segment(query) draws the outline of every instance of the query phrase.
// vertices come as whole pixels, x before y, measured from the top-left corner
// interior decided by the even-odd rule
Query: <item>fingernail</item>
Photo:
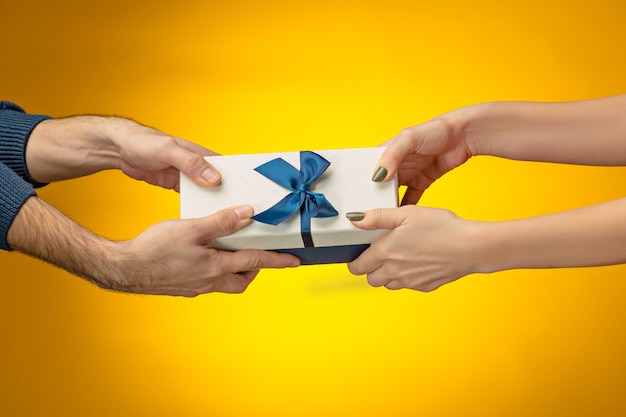
[[[243,206],[239,206],[234,209],[237,216],[240,220],[243,220],[248,219],[253,216],[254,211],[252,207],[248,205],[241,205]]]
[[[202,173],[201,176],[206,182],[210,184],[214,184],[218,182],[220,178],[220,174],[216,171],[210,168],[206,168]]]
[[[365,213],[361,212],[349,212],[345,214],[349,221],[360,221],[364,219],[365,215]]]
[[[372,178],[372,181],[376,182],[380,182],[386,177],[388,172],[387,169],[381,166],[377,170],[374,174]]]

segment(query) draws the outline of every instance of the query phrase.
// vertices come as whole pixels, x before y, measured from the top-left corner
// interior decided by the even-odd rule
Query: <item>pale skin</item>
[[[356,227],[367,229],[391,229],[390,233],[378,239],[358,258],[347,266],[356,275],[366,275],[370,285],[396,289],[408,288],[423,291],[431,291],[445,284],[472,273],[491,273],[510,269],[578,267],[622,264],[626,262],[626,198],[555,214],[504,222],[480,222],[463,219],[448,210],[415,206],[430,184],[447,172],[475,156],[486,155],[518,160],[567,163],[572,164],[626,166],[626,95],[599,99],[562,103],[501,102],[474,105],[450,112],[423,124],[405,129],[385,144],[386,149],[377,165],[388,170],[382,181],[388,181],[397,171],[400,184],[408,186],[400,208],[392,209],[377,209],[364,212],[363,220],[352,222]]]
[[[147,294],[177,295],[191,297],[210,292],[238,293],[244,291],[262,268],[279,268],[299,266],[299,260],[293,256],[264,251],[250,250],[235,252],[218,251],[211,246],[214,238],[233,233],[249,224],[254,209],[247,205],[229,208],[204,218],[167,221],[154,225],[132,240],[120,242],[109,241],[86,230],[37,197],[30,197],[19,211],[9,230],[7,241],[12,248],[54,264],[88,280],[102,288],[120,291]],[[31,177],[40,182],[50,182],[78,177],[109,169],[119,169],[132,178],[170,189],[179,190],[179,172],[183,172],[199,185],[212,186],[219,184],[221,178],[219,172],[204,160],[202,156],[213,154],[210,150],[123,118],[91,116],[79,116],[42,121],[32,132],[26,150],[26,161]]]

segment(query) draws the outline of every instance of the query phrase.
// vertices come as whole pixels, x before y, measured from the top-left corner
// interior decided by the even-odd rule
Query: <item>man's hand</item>
[[[253,211],[252,207],[245,205],[223,210],[205,218],[166,221],[153,226],[136,238],[124,244],[124,252],[129,257],[122,262],[128,266],[122,269],[123,274],[115,284],[119,290],[140,293],[192,296],[210,292],[240,293],[245,290],[250,283],[262,268],[278,268],[299,266],[299,260],[294,256],[259,250],[244,250],[236,252],[221,251],[213,248],[213,239],[233,233],[249,224]]]
[[[142,180],[154,185],[179,191],[179,172],[183,172],[197,184],[205,186],[214,186],[219,184],[221,180],[220,174],[214,167],[204,160],[204,156],[217,154],[210,150],[180,138],[172,137],[156,130],[125,119],[118,119],[118,132],[113,137],[119,153],[119,168],[128,176],[138,180]]]
[[[29,172],[36,181],[44,183],[74,178],[109,169],[119,169],[132,178],[145,181],[151,184],[170,189],[179,190],[179,173],[183,172],[199,185],[212,186],[219,184],[221,177],[218,171],[204,160],[204,156],[216,154],[210,150],[186,140],[170,136],[157,130],[124,118],[93,116],[75,116],[66,118],[45,120],[37,125],[31,134],[26,149],[26,161]]]
[[[125,242],[112,242],[98,236],[83,228],[37,197],[30,197],[18,212],[9,231],[7,241],[12,248],[51,263],[92,282],[102,288],[135,293],[192,296],[215,291],[224,292],[241,292],[246,288],[261,268],[278,268],[298,266],[300,260],[290,255],[254,250],[235,252],[226,252],[215,249],[212,243],[214,238],[233,233],[250,223],[253,210],[250,206],[242,206],[226,209],[204,218],[166,221],[151,227],[135,239]]]

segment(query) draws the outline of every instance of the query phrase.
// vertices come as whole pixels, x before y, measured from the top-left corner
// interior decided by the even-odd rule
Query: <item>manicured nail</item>
[[[218,182],[220,178],[220,174],[216,171],[210,168],[207,168],[202,172],[201,177],[209,184],[214,184]]]
[[[364,219],[365,215],[365,213],[361,212],[349,212],[345,214],[349,221],[360,221]]]
[[[372,178],[372,181],[376,182],[380,182],[386,177],[388,172],[386,168],[381,166],[377,170],[374,174]]]
[[[254,211],[252,207],[248,205],[241,205],[243,206],[239,206],[234,209],[237,216],[240,220],[243,220],[248,219],[253,216]]]

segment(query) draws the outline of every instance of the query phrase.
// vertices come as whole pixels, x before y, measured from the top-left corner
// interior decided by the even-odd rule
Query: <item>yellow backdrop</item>
[[[351,276],[344,265],[314,266],[282,271],[263,271],[243,295],[210,294],[193,299],[127,295],[103,291],[62,271],[15,253],[1,253],[0,415],[13,416],[483,416],[626,415],[626,337],[626,267],[522,271],[470,276],[429,294],[369,288],[363,277]],[[618,0],[406,1],[196,1],[27,1],[1,2],[0,99],[15,101],[30,112],[60,116],[88,113],[124,115],[226,154],[375,146],[404,128],[460,106],[492,100],[563,101],[626,93],[626,5]],[[448,208],[465,218],[485,220],[512,219],[569,209],[625,196],[626,170],[523,163],[480,157],[448,175],[429,190],[420,204]],[[86,227],[113,239],[132,238],[153,223],[178,216],[178,196],[109,172],[48,186],[39,195]]]

